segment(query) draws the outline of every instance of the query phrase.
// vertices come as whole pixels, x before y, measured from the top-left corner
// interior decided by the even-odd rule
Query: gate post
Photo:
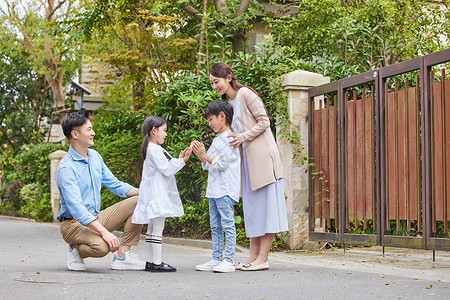
[[[289,135],[295,132],[299,139],[300,145],[295,145],[281,138],[276,139],[281,155],[284,179],[283,177],[289,227],[290,233],[287,237],[286,241],[290,249],[306,249],[317,248],[318,244],[314,242],[309,242],[309,222],[308,205],[309,183],[307,170],[309,166],[301,163],[301,158],[308,156],[308,90],[313,87],[325,84],[330,82],[330,78],[322,75],[301,70],[297,70],[286,74],[282,76],[282,87],[287,98],[287,110],[289,119],[291,123]],[[296,146],[301,146],[301,153],[294,158],[294,154],[298,151]],[[280,128],[277,128],[277,135],[280,136]]]
[[[57,150],[49,155],[50,163],[50,186],[51,204],[53,215],[53,221],[55,222],[57,221],[57,217],[60,211],[61,206],[60,203],[60,198],[59,191],[56,184],[56,178],[58,166],[61,159],[65,156],[66,152],[61,150]]]

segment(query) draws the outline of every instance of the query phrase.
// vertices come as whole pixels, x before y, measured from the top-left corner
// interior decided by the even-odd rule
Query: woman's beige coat
[[[278,148],[270,128],[270,121],[268,117],[266,109],[262,101],[253,91],[246,87],[239,89],[239,95],[244,132],[239,135],[243,143],[245,143],[248,164],[251,189],[253,191],[274,182],[278,179],[282,178],[282,167],[280,155]]]

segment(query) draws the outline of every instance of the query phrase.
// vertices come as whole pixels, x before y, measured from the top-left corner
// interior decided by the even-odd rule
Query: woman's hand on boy
[[[243,143],[243,139],[241,135],[234,132],[232,132],[226,137],[230,137],[234,138],[229,141],[229,145],[234,147],[234,148],[238,147]]]

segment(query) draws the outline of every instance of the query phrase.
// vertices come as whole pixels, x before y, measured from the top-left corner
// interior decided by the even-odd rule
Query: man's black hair
[[[62,123],[62,127],[64,135],[70,140],[72,137],[71,133],[74,128],[80,127],[88,121],[90,120],[90,115],[88,111],[83,109],[83,110],[78,111],[70,113],[63,119]]]
[[[226,101],[222,100],[215,100],[210,103],[207,107],[205,111],[205,117],[207,118],[213,115],[217,117],[220,113],[220,112],[224,112],[224,113],[226,117],[225,121],[228,126],[231,126],[231,122],[232,124],[234,110],[232,105]]]

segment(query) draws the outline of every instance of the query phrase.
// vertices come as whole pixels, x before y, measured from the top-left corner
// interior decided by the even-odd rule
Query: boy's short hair
[[[83,109],[79,111],[70,113],[63,119],[62,123],[62,127],[64,135],[70,140],[72,138],[71,133],[73,129],[81,126],[90,120],[90,115],[88,111]]]
[[[211,116],[212,115],[217,116],[221,113],[219,112],[224,112],[224,113],[226,117],[225,121],[228,126],[231,126],[232,121],[234,112],[233,107],[231,104],[226,101],[222,100],[215,100],[210,103],[207,107],[205,111],[205,117],[207,118]]]

